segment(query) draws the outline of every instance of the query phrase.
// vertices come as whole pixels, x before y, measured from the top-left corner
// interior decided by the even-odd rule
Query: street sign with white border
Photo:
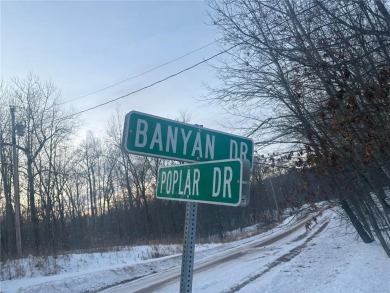
[[[250,166],[248,160],[232,159],[227,160],[223,160],[208,162],[188,164],[183,164],[159,167],[156,188],[156,198],[163,199],[185,201],[232,206],[243,206],[247,205],[249,200],[250,174]]]
[[[252,169],[253,164],[253,140],[249,138],[234,135],[210,129],[197,125],[193,125],[159,117],[135,111],[131,111],[126,115],[122,140],[122,150],[128,153],[189,162],[197,162],[221,160],[237,158],[249,160]]]

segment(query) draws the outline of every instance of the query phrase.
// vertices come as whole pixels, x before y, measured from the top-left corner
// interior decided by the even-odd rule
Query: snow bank
[[[282,252],[294,251],[303,240],[306,246],[300,249],[298,254],[284,261],[275,262],[274,250],[269,255],[262,255],[261,260],[265,268],[265,274],[249,275],[245,276],[245,271],[239,271],[244,276],[240,283],[240,292],[345,292],[349,293],[364,292],[390,292],[390,262],[378,243],[365,244],[360,241],[355,232],[343,224],[339,212],[327,210],[321,217],[322,222],[329,221],[328,225],[317,235],[314,228],[308,234],[303,227],[297,233],[299,241],[281,240],[278,244]],[[181,245],[140,246],[123,248],[116,251],[101,253],[61,255],[55,258],[36,258],[31,256],[22,260],[3,263],[1,267],[1,293],[26,292],[56,292],[95,292],[101,289],[166,270],[177,269],[181,263]],[[219,254],[259,239],[267,239],[289,228],[294,219],[287,219],[285,223],[265,233],[229,243],[221,244],[204,244],[196,246],[195,261],[215,258]],[[208,276],[216,282],[206,290],[211,293],[220,292],[227,280],[216,281],[221,272],[216,270],[215,276]]]

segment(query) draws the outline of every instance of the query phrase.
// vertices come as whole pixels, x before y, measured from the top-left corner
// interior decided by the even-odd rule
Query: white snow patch
[[[364,292],[390,292],[390,262],[378,243],[364,244],[353,231],[347,230],[340,220],[339,212],[328,210],[319,218],[319,224],[314,226],[312,231],[306,232],[304,228],[281,240],[256,252],[255,259],[247,259],[245,264],[237,262],[233,271],[227,272],[225,267],[217,267],[205,275],[194,276],[193,292],[231,292],[225,288],[237,288],[236,292],[248,293],[257,292],[345,292],[349,293]],[[21,260],[1,263],[1,293],[24,292],[94,292],[103,288],[160,272],[181,267],[181,245],[157,246],[142,246],[122,248],[117,251],[102,253],[62,255],[55,258],[39,258],[31,257]],[[204,262],[227,253],[259,239],[265,240],[288,229],[293,221],[286,219],[280,226],[262,234],[225,244],[217,243],[196,245],[195,263]],[[304,246],[297,255],[286,261],[280,261],[280,257],[285,255],[302,245]],[[321,223],[329,220],[329,224],[316,236],[314,235]],[[259,271],[253,271],[253,264],[257,264]],[[168,288],[165,292],[174,292]]]

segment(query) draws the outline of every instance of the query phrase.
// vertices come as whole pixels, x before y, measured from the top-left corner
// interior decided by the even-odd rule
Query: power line
[[[146,74],[151,72],[162,67],[170,64],[187,56],[203,49],[223,39],[224,38],[220,38],[201,47],[160,65],[141,73],[106,87],[100,89],[85,95],[83,95],[73,99],[59,103],[58,105],[61,105],[84,98],[97,93],[113,87],[125,82]],[[205,60],[178,73],[168,77],[160,81],[154,83],[150,85],[113,100],[108,102],[79,112],[65,117],[66,118],[85,112],[104,105],[120,99],[132,94],[140,91],[177,75],[183,72],[193,68],[218,56],[229,51],[230,50],[239,45],[240,44],[236,44],[228,49],[221,52]],[[297,16],[311,9],[311,7],[307,7],[309,8],[304,9],[296,14]],[[289,20],[284,20],[282,24],[287,22]],[[8,106],[5,104],[0,104],[0,106]],[[276,27],[280,24],[270,28],[272,29]]]
[[[155,67],[142,73],[136,75],[111,85],[103,88],[82,96],[57,104],[62,105],[73,101],[78,100],[113,87],[120,84],[151,72],[157,69],[172,63],[183,58],[215,43],[224,39],[220,38],[201,47],[185,54],[165,63]],[[237,44],[233,46],[212,56],[211,57],[200,62],[179,72],[165,78],[142,88],[112,100],[84,110],[67,116],[61,119],[65,119],[88,111],[110,103],[118,100],[153,86],[164,81],[182,73],[193,68],[214,58],[222,54],[227,52],[241,44]],[[295,14],[299,15],[309,10],[312,7],[309,7]],[[0,104],[0,106],[8,106],[4,104]],[[285,23],[289,20],[286,20],[281,23]],[[278,26],[276,26],[270,28],[272,29]]]
[[[111,88],[123,83],[141,76],[163,67],[183,58],[203,49],[219,41],[221,39],[218,39],[190,52],[187,53],[174,59],[162,64],[155,67],[151,69],[131,77],[125,79],[114,84],[105,87],[85,95],[80,96],[76,98],[60,103],[58,104],[61,105],[81,99]]]
[[[119,100],[139,92],[154,86],[165,81],[181,74],[196,67],[213,59],[216,57],[225,53],[240,45],[241,44],[237,44],[208,58],[182,70],[166,77],[153,83],[136,90],[116,98],[112,99],[108,101],[97,105],[78,112],[71,114],[60,119],[58,120],[61,120],[69,118],[74,116],[103,106]]]

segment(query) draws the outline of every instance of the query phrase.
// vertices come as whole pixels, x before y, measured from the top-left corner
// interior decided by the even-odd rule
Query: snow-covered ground
[[[231,278],[230,282],[235,285],[226,290],[227,282],[223,277],[226,272],[223,267],[207,271],[207,276],[194,275],[193,292],[352,292],[390,292],[390,260],[377,242],[365,244],[360,241],[355,233],[340,220],[340,214],[328,209],[318,218],[318,222],[309,233],[302,227],[290,235],[269,246],[263,252],[259,252],[258,261],[241,265],[237,261],[237,270],[236,279]],[[71,254],[54,258],[38,258],[30,257],[26,259],[9,263],[1,263],[1,292],[93,292],[122,283],[125,287],[130,280],[141,281],[151,275],[155,276],[167,270],[175,271],[180,269],[181,259],[181,245],[157,245],[122,248],[111,252],[86,254]],[[271,231],[233,242],[197,245],[195,262],[199,264],[249,244],[260,240],[265,241],[283,232],[291,227],[292,222],[288,220]],[[174,284],[161,292],[177,292],[178,284]],[[206,286],[199,278],[208,278],[214,281]],[[253,271],[253,263],[262,267]]]

